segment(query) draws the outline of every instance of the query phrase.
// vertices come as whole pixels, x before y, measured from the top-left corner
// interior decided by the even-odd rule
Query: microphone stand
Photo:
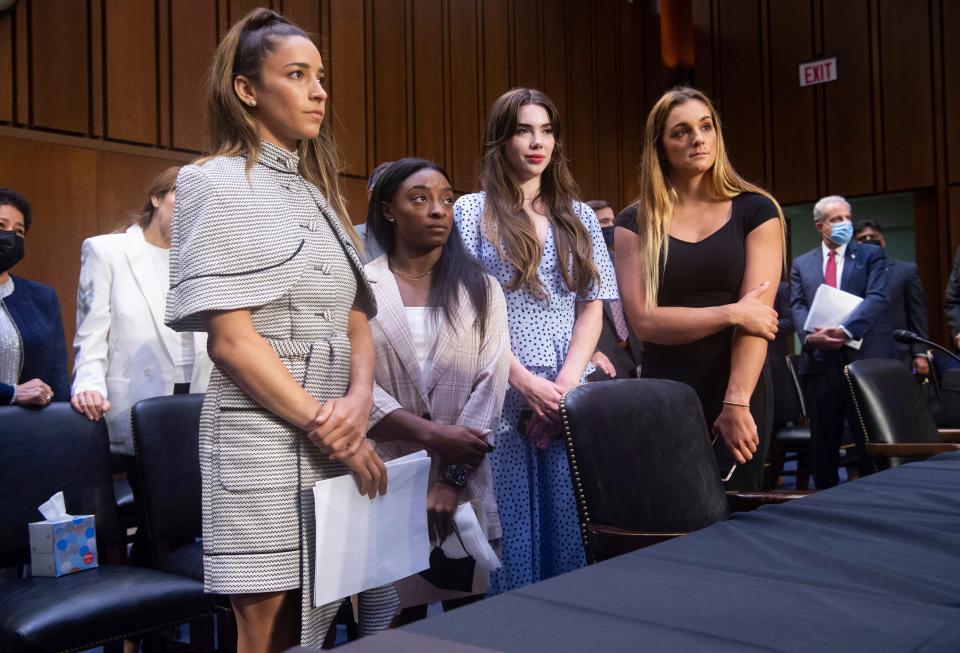
[[[937,343],[923,338],[912,332],[904,330],[898,330],[893,333],[894,340],[906,344],[911,344],[918,342],[937,349],[941,351],[960,363],[960,357],[951,351]]]

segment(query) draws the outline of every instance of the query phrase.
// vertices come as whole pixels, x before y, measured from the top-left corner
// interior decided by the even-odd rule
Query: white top
[[[844,262],[844,256],[847,245],[845,244],[833,250],[836,254],[837,289],[842,289],[842,273]],[[823,257],[823,268],[824,278],[826,275],[826,268],[829,258],[830,249],[825,243],[821,242]]]
[[[191,381],[194,358],[194,340],[191,332],[182,332],[175,335],[179,345],[171,349],[171,353],[175,367],[175,383],[187,383]],[[159,247],[145,241],[146,245],[145,251],[149,266],[156,279],[168,280],[162,285],[166,288],[169,282],[169,261],[170,249]],[[163,290],[162,305],[165,305],[167,290]]]
[[[421,375],[425,382],[429,377],[432,366],[434,352],[438,330],[438,326],[433,307],[403,307],[412,338],[417,359],[421,369]]]

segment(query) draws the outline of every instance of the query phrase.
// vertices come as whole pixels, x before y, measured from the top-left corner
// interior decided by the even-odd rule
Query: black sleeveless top
[[[768,220],[779,217],[775,206],[767,196],[754,193],[743,193],[733,198],[730,219],[722,227],[699,242],[693,243],[670,237],[666,266],[663,270],[657,300],[659,306],[693,307],[697,308],[723,305],[738,302],[746,262],[745,239],[751,231]],[[709,360],[725,355],[729,365],[732,327],[689,345],[672,346],[644,343],[644,365],[669,357],[674,363],[692,357],[698,359],[698,366],[705,362],[701,356],[707,355]],[[637,220],[636,205],[621,211],[616,220],[617,225],[636,232]]]
[[[716,231],[699,242],[693,243],[670,237],[666,265],[662,272],[658,296],[658,306],[690,307],[698,308],[731,304],[739,300],[746,260],[746,237],[751,231],[767,221],[778,217],[776,206],[768,197],[754,193],[743,193],[733,198],[730,219]],[[691,385],[700,399],[707,425],[709,429],[719,414],[729,378],[733,330],[732,326],[700,340],[684,345],[666,345],[644,342],[641,372],[642,377],[671,379]],[[751,402],[757,424],[762,433],[770,418],[765,413],[764,376],[762,374]],[[636,232],[637,220],[636,206],[630,206],[617,216],[616,225]]]

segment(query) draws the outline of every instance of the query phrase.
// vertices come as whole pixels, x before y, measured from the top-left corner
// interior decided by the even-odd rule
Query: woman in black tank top
[[[647,122],[638,201],[617,217],[615,237],[615,264],[626,316],[643,344],[642,377],[671,379],[689,384],[699,397],[707,423],[717,438],[715,450],[723,477],[737,464],[727,487],[739,489],[759,489],[772,422],[772,391],[764,365],[767,342],[775,337],[777,320],[772,305],[783,264],[783,219],[779,206],[768,194],[739,177],[727,159],[716,113],[707,96],[693,89],[679,88],[667,92],[653,108]]]

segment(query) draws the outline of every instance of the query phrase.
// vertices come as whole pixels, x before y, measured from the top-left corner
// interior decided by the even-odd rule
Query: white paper
[[[47,521],[54,521],[69,517],[65,509],[65,499],[62,491],[59,491],[49,499],[38,507],[38,509]]]
[[[473,507],[468,501],[459,505],[453,517],[463,543],[463,547],[455,532],[448,534],[441,547],[447,557],[457,559],[467,557],[468,553],[476,559],[476,569],[486,571],[494,571],[502,567],[501,563],[482,530]]]
[[[803,327],[805,332],[813,332],[820,328],[840,326],[862,303],[863,298],[822,283],[818,288],[812,303],[805,323]],[[844,344],[858,350],[859,350],[863,340],[846,339]]]
[[[313,603],[318,606],[346,597],[364,590],[384,585],[417,573],[429,567],[430,544],[427,528],[426,500],[430,460],[424,450],[385,463],[388,476],[387,494],[371,500],[366,495],[360,495],[352,474],[316,482],[314,489],[316,528],[316,561]]]

